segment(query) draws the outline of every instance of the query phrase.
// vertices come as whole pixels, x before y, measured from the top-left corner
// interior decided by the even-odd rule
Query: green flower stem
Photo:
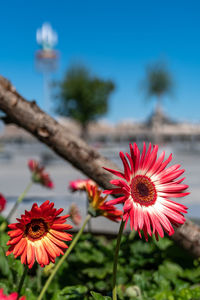
[[[27,186],[22,194],[20,195],[12,208],[7,217],[7,221],[10,221],[11,218],[15,212],[19,205],[23,200],[26,195],[30,189],[33,183],[32,180]]]
[[[88,232],[91,233],[92,232],[91,219],[88,221]],[[89,208],[89,199],[87,195],[86,200],[86,212],[88,212]]]
[[[117,289],[116,282],[117,270],[118,256],[120,247],[121,239],[125,223],[122,219],[121,223],[117,238],[117,243],[115,251],[114,261],[113,266],[113,283],[112,298],[113,300],[117,300]]]
[[[18,291],[18,295],[17,300],[20,298],[20,295],[23,284],[28,270],[28,266],[26,264],[24,267],[24,270],[21,278],[19,284],[18,289],[17,293]]]
[[[62,257],[58,262],[53,270],[53,271],[47,280],[38,298],[38,300],[42,300],[44,295],[50,284],[57,272],[60,267],[64,261],[68,256],[71,252],[78,241],[86,225],[91,218],[91,215],[88,214],[82,226],[79,231],[76,235],[74,239],[72,241],[69,247],[65,253]]]
[[[6,230],[7,226],[7,222],[6,221],[2,221],[4,222],[0,225],[0,232],[4,232]]]

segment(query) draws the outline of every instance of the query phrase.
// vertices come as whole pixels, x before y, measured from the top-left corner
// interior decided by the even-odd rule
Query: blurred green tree
[[[162,107],[163,103],[162,103],[164,95],[169,94],[172,92],[174,86],[172,77],[166,66],[163,62],[158,61],[150,65],[146,68],[146,72],[145,77],[142,82],[142,88],[147,98],[155,97],[157,101],[155,111],[150,118],[148,122],[153,129],[154,143],[158,144],[162,144],[162,124],[169,121],[169,119],[163,112]]]
[[[62,81],[58,83],[59,92],[58,96],[58,100],[56,110],[59,114],[64,116],[68,116],[72,118],[80,123],[82,128],[82,138],[87,139],[88,137],[88,124],[92,121],[96,120],[107,112],[108,108],[108,100],[111,93],[115,87],[113,82],[109,80],[106,81],[92,75],[88,69],[84,66],[76,65],[72,65],[66,73]]]
[[[157,98],[156,112],[158,113],[161,112],[162,108],[162,100],[164,95],[167,94],[171,93],[173,89],[173,81],[172,77],[165,64],[161,62],[157,62],[147,67],[146,72],[145,78],[142,82],[142,89],[143,87],[147,97],[150,98],[154,96]]]

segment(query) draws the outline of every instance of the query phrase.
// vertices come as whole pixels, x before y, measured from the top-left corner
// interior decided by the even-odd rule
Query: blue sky
[[[112,122],[118,122],[125,119],[138,120],[145,119],[151,112],[155,104],[154,101],[145,102],[143,93],[139,87],[141,79],[144,77],[146,65],[159,59],[166,61],[173,75],[175,82],[175,92],[171,99],[166,98],[164,104],[165,111],[176,119],[196,122],[200,120],[200,1],[174,1],[170,0],[166,1],[104,0],[86,0],[28,1],[16,0],[11,2],[7,1],[1,2],[0,34],[1,39],[0,56],[0,73],[11,80],[19,92],[29,100],[35,99],[39,104],[43,106],[43,76],[35,70],[34,61],[34,54],[38,47],[35,38],[36,30],[46,21],[50,22],[59,35],[59,41],[57,48],[61,54],[59,70],[51,77],[59,80],[72,62],[81,62],[87,64],[95,74],[105,78],[114,80],[116,84],[116,89],[110,100],[110,109],[105,118]]]

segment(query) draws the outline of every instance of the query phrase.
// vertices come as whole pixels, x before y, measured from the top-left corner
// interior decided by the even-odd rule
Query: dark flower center
[[[149,189],[148,188],[144,183],[140,182],[137,184],[138,193],[139,191],[140,196],[144,197],[149,195]]]
[[[138,175],[132,179],[131,186],[131,194],[134,201],[141,204],[142,205],[148,206],[154,204],[157,198],[157,195],[154,183],[146,176],[142,175]]]
[[[40,226],[38,225],[33,225],[32,228],[33,231],[36,232],[40,230]]]
[[[45,236],[48,231],[48,224],[42,219],[32,219],[31,222],[26,225],[25,233],[28,238],[34,239],[38,239],[44,236]]]

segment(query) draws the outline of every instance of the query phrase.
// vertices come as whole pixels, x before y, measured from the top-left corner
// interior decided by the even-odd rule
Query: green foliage
[[[61,290],[60,292],[56,291],[56,292],[53,299],[56,300],[60,300],[64,299],[69,300],[82,300],[87,299],[86,296],[85,296],[88,290],[86,286],[78,285],[74,285],[76,286],[68,286]]]
[[[137,235],[123,236],[119,256],[119,262],[117,278],[118,299],[123,300],[194,300],[200,299],[200,265],[199,260],[194,260],[186,253],[167,238],[161,239],[158,243],[153,239],[147,243],[139,239]],[[50,299],[55,300],[75,299],[78,300],[107,300],[111,299],[112,281],[112,272],[113,256],[116,240],[109,240],[102,236],[96,237],[89,234],[84,234],[66,262],[63,263],[50,286],[44,300]],[[17,290],[18,284],[23,271],[23,267],[19,259],[14,259],[13,255],[6,257],[5,252],[7,248],[6,243],[8,239],[6,234],[1,234],[0,261],[0,278],[1,276],[0,288],[4,289],[5,293],[10,293]],[[28,300],[36,300],[41,288],[54,267],[53,263],[43,269],[35,264],[33,269],[29,270],[29,272],[22,290],[22,294],[26,295]]]
[[[71,117],[79,122],[84,126],[85,126],[91,121],[95,120],[107,112],[108,106],[108,99],[110,94],[114,89],[114,84],[110,81],[106,81],[96,77],[92,76],[86,67],[82,66],[78,66],[74,65],[67,72],[63,80],[59,84],[59,89],[60,91],[58,97],[57,112],[62,115]]]
[[[111,297],[106,296],[102,296],[101,294],[95,292],[91,292],[91,294],[93,297],[93,299],[98,300],[111,300]]]
[[[171,76],[165,65],[159,62],[156,63],[151,65],[147,67],[146,73],[146,77],[143,82],[142,84],[146,92],[148,97],[155,96],[159,98],[160,97],[165,94],[169,93],[172,91],[173,83]]]

